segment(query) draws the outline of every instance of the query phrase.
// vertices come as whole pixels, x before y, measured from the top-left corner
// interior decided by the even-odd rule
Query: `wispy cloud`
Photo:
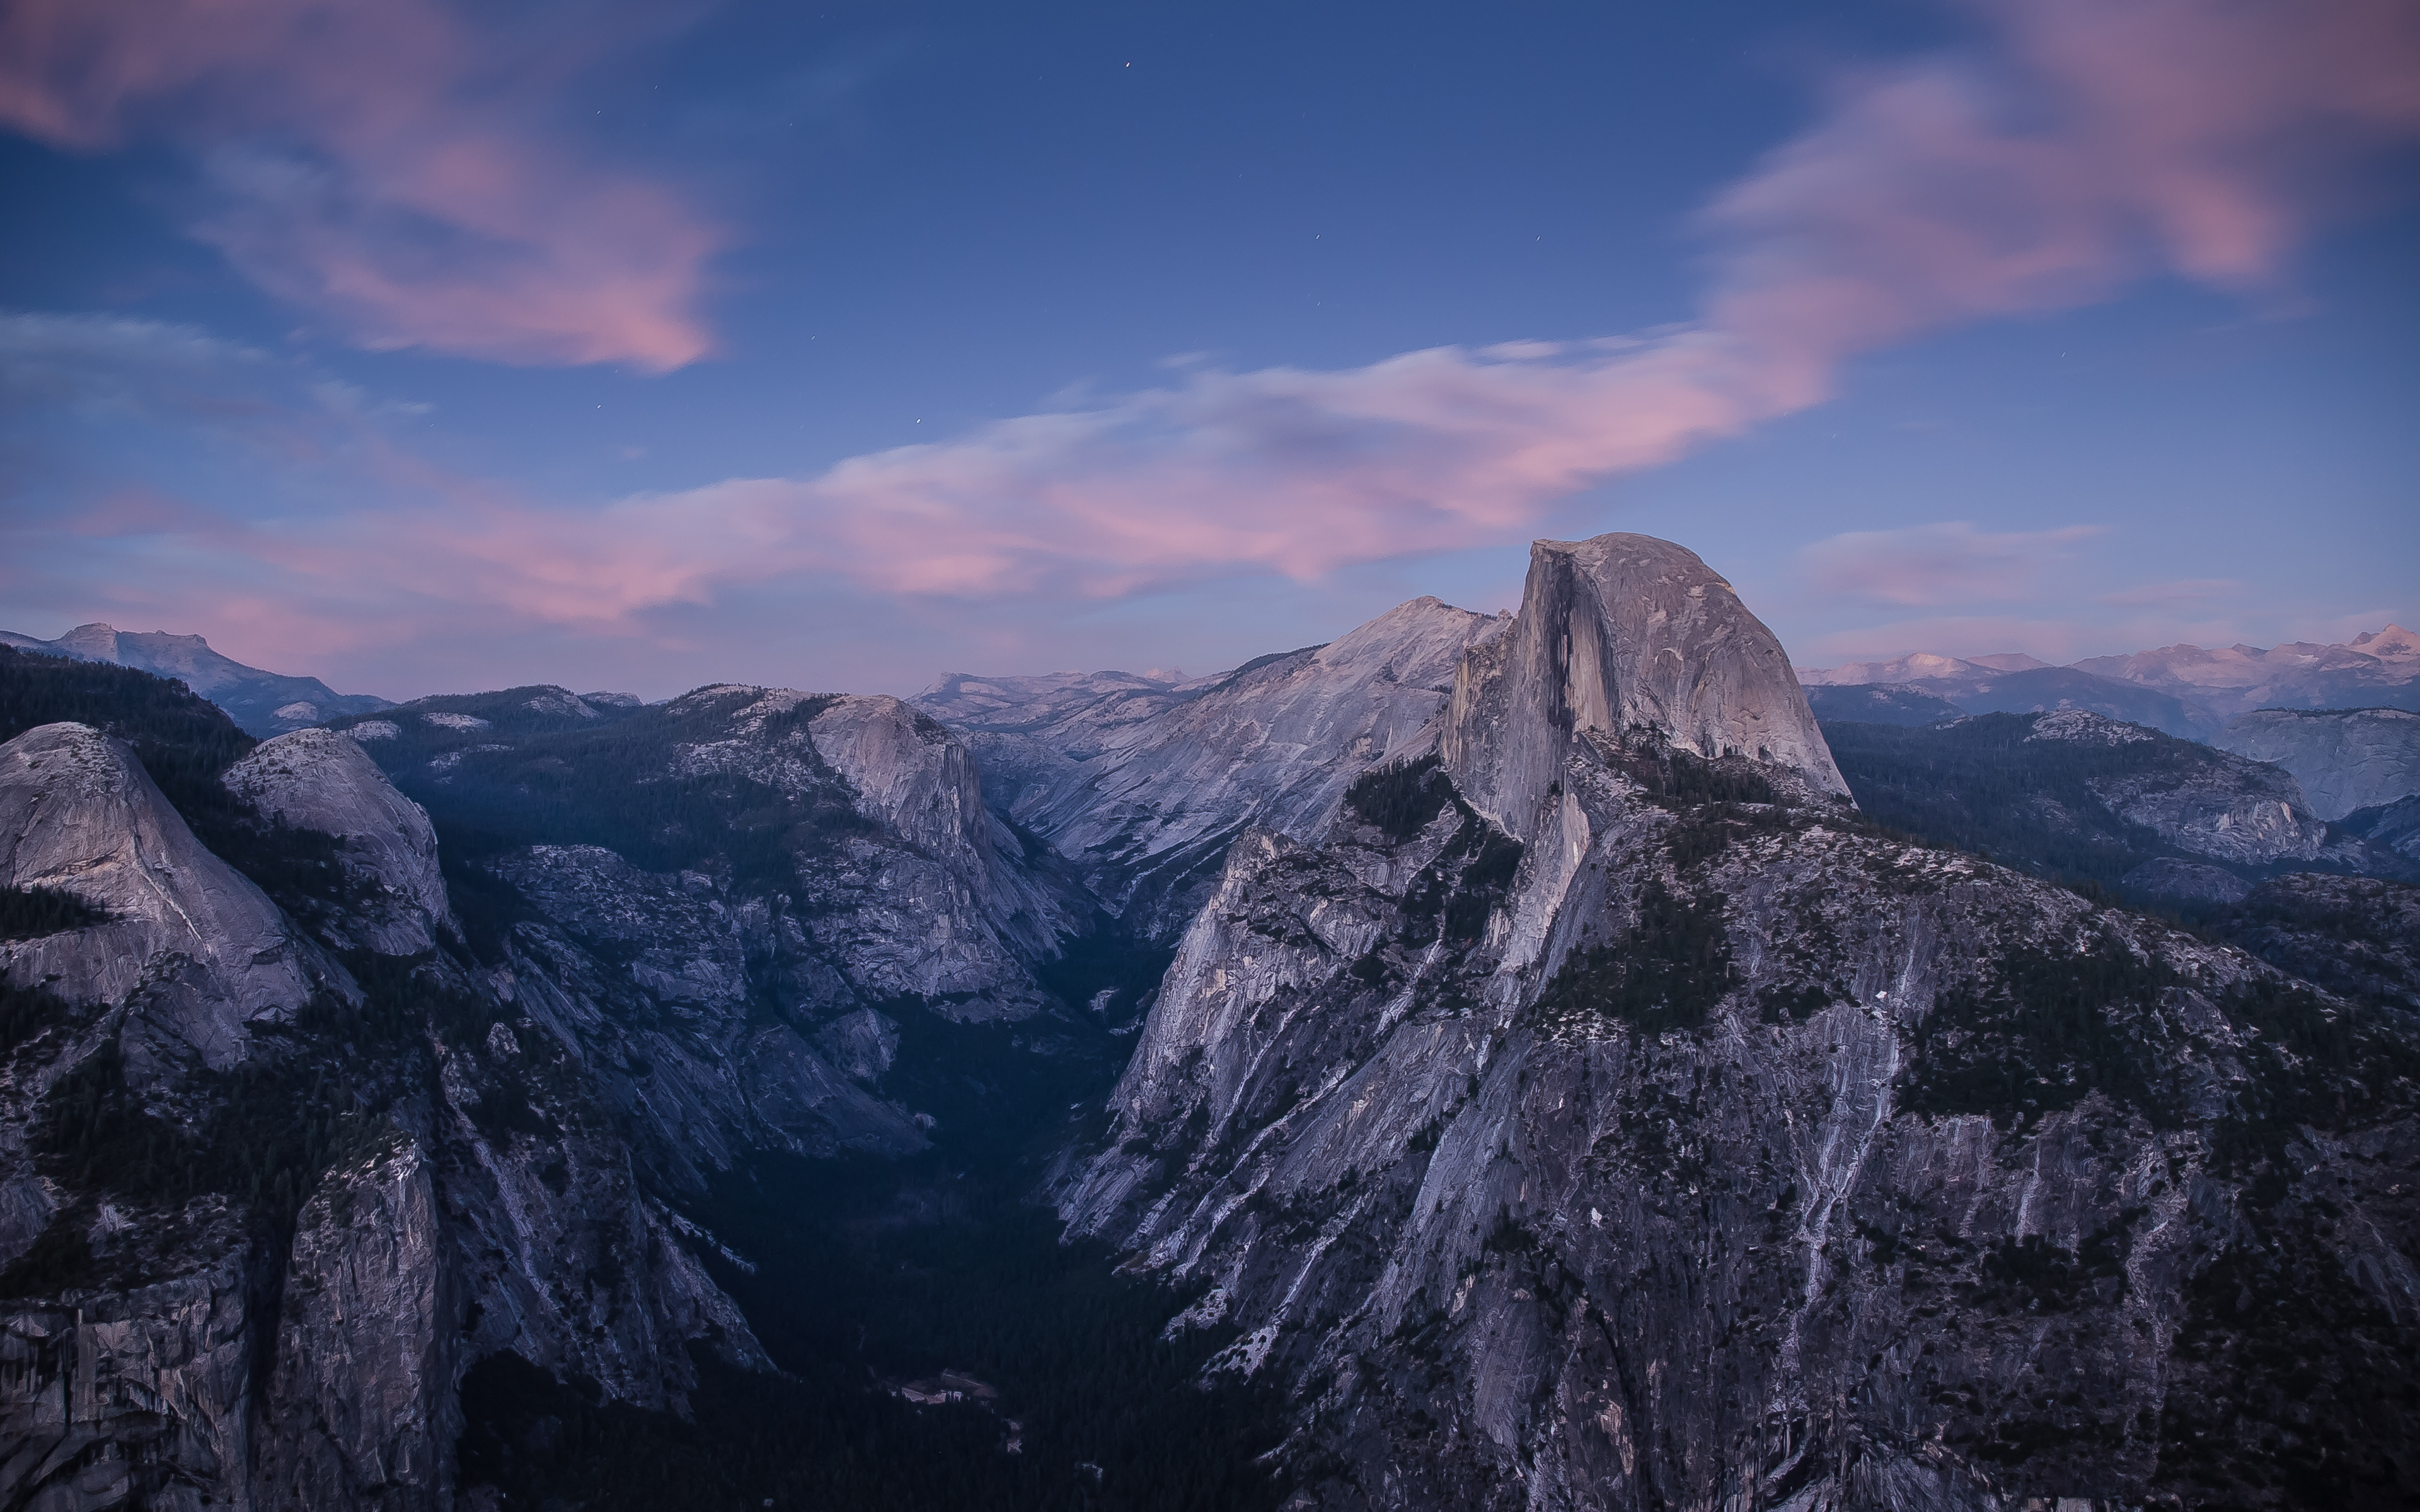
[[[713,343],[697,312],[704,266],[724,237],[666,187],[590,162],[543,125],[511,83],[531,60],[475,30],[437,0],[20,0],[0,12],[0,123],[64,149],[99,153],[134,142],[168,142],[200,162],[209,208],[190,227],[264,289],[324,317],[365,347],[414,347],[516,363],[623,363],[659,372],[697,360]]]
[[[1606,477],[1651,468],[1827,397],[1848,358],[1951,324],[2086,302],[2137,275],[2165,270],[2229,288],[2273,285],[2326,206],[2316,191],[2375,146],[2420,132],[2420,14],[2402,0],[2313,0],[2292,6],[2214,0],[1985,0],[1997,48],[1838,78],[1818,121],[1711,201],[1699,223],[1712,246],[1708,292],[1698,322],[1642,340],[1435,348],[1346,371],[1190,369],[1177,384],[990,424],[951,441],[854,457],[814,478],[737,480],[615,504],[599,523],[638,564],[591,602],[695,601],[723,583],[814,566],[889,591],[981,595],[1043,592],[1113,594],[1181,579],[1255,569],[1311,578],[1343,564],[1502,539],[1528,529],[1558,500]],[[1964,580],[1998,584],[2008,565]],[[1890,593],[1926,592],[1908,575]]]
[[[1433,348],[1347,370],[1184,368],[1161,386],[990,424],[947,441],[855,456],[811,477],[741,478],[584,509],[549,504],[425,468],[364,426],[346,434],[388,507],[314,511],[257,531],[261,564],[294,589],[340,584],[354,596],[340,634],[400,634],[438,614],[632,633],[650,617],[776,581],[821,574],[881,594],[1102,597],[1238,572],[1311,579],[1357,563],[1518,537],[1569,494],[1823,401],[1853,356],[1961,322],[2073,305],[2160,270],[2230,288],[2273,285],[2329,205],[2317,191],[2379,144],[2420,134],[2420,10],[2404,0],[1980,0],[1996,46],[1838,78],[1814,124],[1712,199],[1699,222],[1711,251],[1699,317],[1642,338]],[[525,360],[681,363],[705,346],[688,305],[712,235],[648,186],[582,167],[475,108],[431,126],[427,101],[468,87],[460,35],[427,0],[341,8],[331,0],[222,0],[259,24],[204,23],[198,0],[137,10],[129,0],[26,0],[7,24],[0,113],[55,141],[98,146],[136,131],[169,130],[239,154],[254,127],[285,129],[317,156],[224,159],[238,188],[215,236],[296,298],[352,312],[361,334]],[[1835,589],[1909,608],[2015,596],[2086,531],[1998,533],[1944,525],[1838,538],[1811,549],[1807,568]],[[206,100],[209,129],[148,124],[187,94]],[[435,247],[387,234],[398,215],[442,226]],[[249,83],[276,107],[256,123],[236,100]],[[391,54],[396,86],[365,61]],[[363,599],[387,604],[374,632]]]
[[[1899,606],[1926,607],[1978,602],[2005,602],[2032,594],[2046,571],[2070,558],[2076,544],[2102,532],[2099,527],[2080,525],[2038,532],[1991,532],[1961,520],[1888,531],[1846,532],[1809,545],[1799,551],[1799,566],[1817,590]]]

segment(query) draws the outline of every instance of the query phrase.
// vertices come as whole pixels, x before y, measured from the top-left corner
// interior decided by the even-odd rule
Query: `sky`
[[[1803,666],[1924,651],[2071,658],[2172,644],[2335,640],[2420,613],[2420,9],[2407,0],[1968,0],[1705,5],[807,4],[583,0],[5,0],[0,25],[0,627],[48,638],[86,621],[200,635],[241,661],[394,699],[541,681],[661,697],[713,680],[907,694],[944,672],[1218,667],[1332,637],[1421,593],[1488,611],[1516,605],[1529,540],[1639,530],[1687,545],[1731,580]]]

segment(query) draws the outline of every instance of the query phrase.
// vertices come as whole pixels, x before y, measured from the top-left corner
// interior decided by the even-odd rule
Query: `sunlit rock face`
[[[346,939],[384,954],[409,956],[430,949],[439,931],[450,927],[449,907],[438,860],[437,836],[425,810],[398,792],[355,740],[333,732],[312,728],[269,739],[228,770],[223,779],[229,790],[246,800],[264,820],[335,836],[343,844],[342,866],[362,887],[334,926]]]
[[[1810,795],[1844,796],[1847,793],[1780,644],[1719,577],[1685,548],[1645,535],[1611,534],[1578,543],[1535,543],[1522,607],[1512,632],[1461,664],[1441,733],[1446,766],[1469,802],[1516,838],[1528,839],[1574,742],[1594,737],[1621,741],[1641,733],[1666,748],[1712,760],[1737,756],[1786,770]]]
[[[1120,1244],[1137,1267],[1210,1288],[1194,1319],[1241,1327],[1226,1363],[1277,1382],[1295,1412],[1288,1455],[1320,1507],[2002,1507],[2036,1498],[2295,1504],[2298,1486],[2356,1487],[2416,1473],[2412,1318],[2420,1317],[2414,1026],[2391,1007],[2315,992],[2246,956],[1969,856],[1906,844],[1860,822],[1761,627],[1679,548],[1623,537],[1538,549],[1520,624],[1465,660],[1437,766],[1380,767],[1315,838],[1248,835],[1187,931],[1112,1104],[1109,1136],[1056,1190],[1072,1227]]]

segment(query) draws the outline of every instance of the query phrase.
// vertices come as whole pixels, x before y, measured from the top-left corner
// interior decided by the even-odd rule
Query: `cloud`
[[[2013,600],[2032,594],[2046,570],[2071,557],[2073,545],[2102,532],[2100,527],[2080,525],[2038,532],[1990,533],[1961,520],[1895,530],[1842,533],[1800,548],[1799,567],[1819,591],[1909,607]]]
[[[2079,304],[2163,269],[2228,288],[2272,285],[2325,208],[2311,189],[2378,146],[2420,132],[2420,13],[2402,0],[2314,0],[2293,6],[2218,0],[1991,0],[1976,7],[1999,46],[1840,78],[1817,122],[1713,199],[1698,221],[1713,250],[1699,320],[1642,338],[1435,348],[1345,371],[1189,369],[1177,384],[992,424],[949,441],[850,458],[815,478],[738,479],[613,505],[597,524],[628,548],[589,548],[612,578],[590,602],[630,606],[709,598],[718,585],[808,568],[834,571],[883,591],[953,594],[1121,594],[1180,579],[1257,569],[1311,579],[1342,565],[1503,539],[1531,528],[1558,500],[1605,478],[1651,468],[1827,397],[1846,359],[1950,324]],[[1974,535],[1903,542],[1898,567],[1831,565],[1891,602],[1932,602],[1927,581],[2012,593],[2027,552],[2059,540]]]
[[[209,208],[190,227],[265,290],[322,316],[366,347],[417,347],[514,363],[623,363],[656,372],[705,356],[712,342],[696,311],[705,264],[724,237],[664,187],[582,161],[528,116],[529,61],[432,0],[22,0],[0,12],[0,123],[68,151],[101,152],[144,140],[168,142],[201,161]]]
[[[1993,46],[1840,77],[1812,124],[1707,204],[1707,293],[1695,322],[1636,336],[1427,349],[1345,370],[1185,368],[1160,386],[985,424],[949,440],[850,457],[812,477],[738,478],[582,509],[533,500],[419,464],[356,416],[344,442],[391,506],[314,510],[257,530],[261,559],[296,594],[352,595],[339,635],[408,635],[410,624],[540,624],[622,634],[762,584],[823,578],[881,594],[1098,599],[1242,573],[1311,580],[1353,565],[1519,537],[1565,497],[1823,401],[1851,357],[1960,322],[2064,307],[2161,270],[2235,289],[2273,285],[2331,204],[2319,193],[2379,146],[2420,133],[2420,11],[2403,0],[1978,0]],[[299,299],[357,302],[364,336],[418,339],[523,360],[685,362],[705,340],[682,312],[711,235],[676,213],[656,222],[657,191],[561,162],[493,113],[426,110],[464,77],[459,33],[424,0],[325,12],[322,0],[223,0],[266,20],[240,46],[206,39],[197,54],[126,39],[124,0],[96,0],[97,23],[33,0],[8,24],[43,17],[39,68],[0,64],[0,111],[62,142],[113,141],[170,96],[199,91],[232,123],[225,81],[256,77],[312,152],[280,157],[227,126],[215,169],[238,187],[212,234]],[[1834,590],[1909,608],[2021,595],[2088,530],[2001,533],[1951,524],[1837,537],[1809,549],[1807,570]],[[462,229],[422,247],[377,230],[396,206]],[[199,0],[171,0],[160,36],[186,38]],[[361,64],[391,31],[398,86]],[[330,82],[299,78],[302,57],[336,59]],[[323,23],[342,45],[291,40],[304,22]]]

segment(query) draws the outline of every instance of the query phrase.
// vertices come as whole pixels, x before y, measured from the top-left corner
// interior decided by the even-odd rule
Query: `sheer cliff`
[[[1318,1506],[1988,1508],[2067,1497],[2096,1504],[2386,1504],[2414,1479],[2420,1065],[2411,1018],[2381,995],[2335,996],[2245,955],[1977,858],[1881,833],[1856,814],[1773,639],[1693,557],[1665,544],[1620,537],[1539,547],[1519,621],[1463,661],[1434,759],[1373,766],[1318,835],[1248,834],[1185,936],[1091,1158],[1069,1165],[1057,1193],[1073,1227],[1117,1242],[1140,1270],[1212,1288],[1189,1319],[1243,1331],[1223,1363],[1287,1392],[1295,1429],[1285,1455]]]

